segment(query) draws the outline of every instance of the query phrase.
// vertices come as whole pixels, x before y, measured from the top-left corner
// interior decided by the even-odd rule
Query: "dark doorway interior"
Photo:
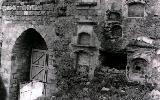
[[[13,87],[9,89],[9,93],[10,91],[9,100],[18,100],[18,95],[13,95],[19,93],[19,86],[21,83],[25,83],[30,81],[30,73],[31,59],[32,49],[36,49],[47,50],[47,45],[43,37],[34,29],[30,28],[25,31],[19,36],[15,42],[15,43],[12,50],[12,56],[11,61],[12,59],[11,67],[11,71],[10,82],[11,80],[10,87]]]
[[[126,68],[127,62],[127,54],[122,52],[122,53],[109,52],[105,51],[100,51],[100,55],[101,63],[104,67],[105,66],[112,68],[115,68],[120,70],[124,70]]]
[[[46,42],[45,41],[38,32],[34,29],[31,28],[25,31],[20,35],[16,41],[12,51],[12,65],[11,70],[12,68],[12,74],[15,74],[15,76],[22,76],[20,77],[15,77],[13,78],[23,81],[21,80],[25,81],[29,81],[30,64],[32,49],[39,49],[46,50],[47,48]],[[17,74],[19,75],[16,75]],[[24,76],[26,77],[23,77]]]

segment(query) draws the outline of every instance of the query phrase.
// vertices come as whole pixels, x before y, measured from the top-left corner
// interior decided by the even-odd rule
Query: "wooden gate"
[[[45,50],[33,49],[32,52],[31,61],[30,76],[30,80],[31,82],[36,81],[43,83],[44,87],[43,86],[43,91],[42,96],[48,97],[52,96],[52,92],[53,94],[56,90],[55,74],[56,70],[55,72],[55,67],[53,65],[55,60],[54,57],[53,53],[48,51],[49,50]],[[22,93],[24,95],[28,93]],[[30,87],[31,89],[32,92],[32,87]],[[33,99],[29,99],[27,100],[31,100]]]
[[[46,74],[47,69],[46,71],[47,65],[47,54],[46,50],[35,50],[35,48],[32,52],[31,62],[30,75],[30,80],[37,80],[42,82],[46,82],[46,77],[47,79]]]

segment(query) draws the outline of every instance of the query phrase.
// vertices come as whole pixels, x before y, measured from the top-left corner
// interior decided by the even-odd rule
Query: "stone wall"
[[[2,10],[3,8],[3,27],[2,32],[5,34],[4,37],[2,49],[2,65],[3,77],[6,82],[5,84],[9,92],[9,99],[16,100],[18,99],[19,90],[19,86],[20,82],[24,82],[28,80],[29,82],[29,77],[30,77],[29,73],[30,69],[26,66],[30,66],[30,59],[31,55],[29,54],[32,52],[24,49],[26,43],[21,45],[21,47],[20,46],[21,43],[19,43],[19,47],[23,48],[13,53],[13,48],[16,48],[17,48],[18,44],[16,43],[17,39],[20,39],[17,37],[22,37],[22,33],[26,30],[30,28],[32,28],[36,30],[45,40],[49,49],[53,49],[53,47],[52,46],[55,40],[56,36],[53,23],[55,21],[53,15],[53,9],[54,5],[53,3],[47,4],[38,4],[40,5],[32,4],[22,5],[18,3],[14,4],[9,4],[3,3]],[[15,47],[15,43],[17,46]],[[27,42],[25,39],[24,42],[26,41]]]
[[[55,59],[54,66],[60,66],[57,68],[65,70],[69,67],[69,69],[76,68],[77,64],[77,54],[83,52],[87,53],[87,55],[90,55],[89,62],[89,71],[88,75],[91,80],[94,76],[94,71],[101,63],[100,55],[100,51],[109,51],[113,53],[127,53],[132,52],[129,50],[127,51],[129,44],[135,39],[142,36],[149,37],[156,40],[159,40],[160,34],[159,35],[160,30],[159,17],[155,17],[153,10],[156,0],[151,1],[144,0],[148,3],[145,7],[144,17],[140,18],[128,18],[128,10],[127,2],[140,2],[136,0],[127,1],[123,0],[122,1],[116,0],[101,0],[97,1],[97,6],[92,5],[89,7],[84,6],[82,7],[74,3],[57,3],[50,0],[39,2],[25,3],[27,2],[15,2],[14,0],[11,2],[4,1],[2,5],[2,22],[1,24],[3,36],[2,53],[2,66],[1,70],[3,79],[5,80],[5,84],[9,93],[10,90],[10,99],[15,100],[18,98],[18,86],[19,82],[24,82],[25,80],[29,80],[29,70],[30,60],[29,62],[31,51],[24,48],[17,50],[13,52],[15,48],[19,47],[23,47],[30,44],[25,44],[27,41],[24,41],[24,43],[17,43],[17,40],[21,38],[24,32],[29,29],[34,29],[44,40],[49,51],[53,52]],[[90,35],[89,45],[82,45],[78,44],[79,35],[84,32]],[[108,17],[109,13],[115,13],[119,15],[118,20],[111,20]],[[113,29],[114,26],[118,26],[122,30],[118,31],[118,36],[112,34]],[[128,56],[128,60],[129,59],[141,51],[137,46],[138,51],[137,51]],[[23,72],[26,75],[22,75]],[[33,33],[30,32],[26,34]]]
[[[6,83],[5,84],[9,93],[9,99],[16,100],[18,99],[19,89],[19,84],[28,80],[29,80],[29,70],[31,51],[27,49],[33,49],[31,48],[24,48],[26,44],[28,47],[27,41],[25,41],[29,39],[24,40],[24,44],[18,43],[17,44],[17,40],[20,42],[23,42],[18,40],[23,36],[23,32],[28,30],[29,29],[33,29],[43,38],[46,43],[47,47],[48,50],[54,53],[55,58],[55,65],[61,66],[61,62],[66,55],[67,59],[70,59],[69,58],[72,53],[71,44],[70,46],[72,35],[76,34],[77,27],[73,25],[76,25],[77,19],[73,16],[67,15],[69,16],[59,17],[55,12],[56,6],[57,5],[51,2],[34,3],[30,3],[12,2],[3,2],[2,9],[2,20],[3,28],[2,26],[2,31],[4,34],[2,49],[2,76]],[[94,58],[92,58],[92,62],[93,62],[97,63],[97,59],[98,53],[97,50],[94,54]],[[96,67],[94,63],[94,68],[90,67],[90,77],[93,77],[95,67]],[[80,11],[76,11],[78,12],[75,14],[81,15]],[[65,62],[66,66],[67,66],[69,62]],[[19,51],[17,47],[21,47]],[[82,13],[83,14],[87,13],[89,11]],[[16,52],[12,49],[17,49]],[[30,34],[33,32],[30,32],[26,34]],[[90,14],[96,15],[91,12]],[[94,38],[96,38],[95,35]]]

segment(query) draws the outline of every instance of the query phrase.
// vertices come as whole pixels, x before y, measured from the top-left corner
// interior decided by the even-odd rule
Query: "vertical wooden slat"
[[[45,72],[45,67],[46,67],[45,63],[46,57],[46,51],[44,50],[40,50],[34,49],[32,52],[31,64],[31,68],[30,72],[31,74],[30,75],[30,79],[33,80],[38,80],[44,82],[45,82],[44,76]]]
[[[55,71],[56,73],[54,66],[53,66],[55,62],[54,62],[55,60],[53,52],[51,52],[44,50],[33,49],[32,54],[31,62],[30,77],[31,80],[36,80],[40,81],[44,83],[44,89],[43,94],[44,96],[49,95],[53,94],[52,93],[52,91],[54,91],[56,89],[55,86],[56,88],[55,83]]]

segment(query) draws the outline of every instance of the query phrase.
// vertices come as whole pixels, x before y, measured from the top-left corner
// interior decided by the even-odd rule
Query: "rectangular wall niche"
[[[79,34],[78,40],[78,44],[81,45],[85,45],[89,46],[90,44],[90,35],[87,33],[83,32]]]
[[[145,9],[144,4],[140,3],[134,3],[136,2],[128,4],[128,17],[144,17],[144,13]]]

